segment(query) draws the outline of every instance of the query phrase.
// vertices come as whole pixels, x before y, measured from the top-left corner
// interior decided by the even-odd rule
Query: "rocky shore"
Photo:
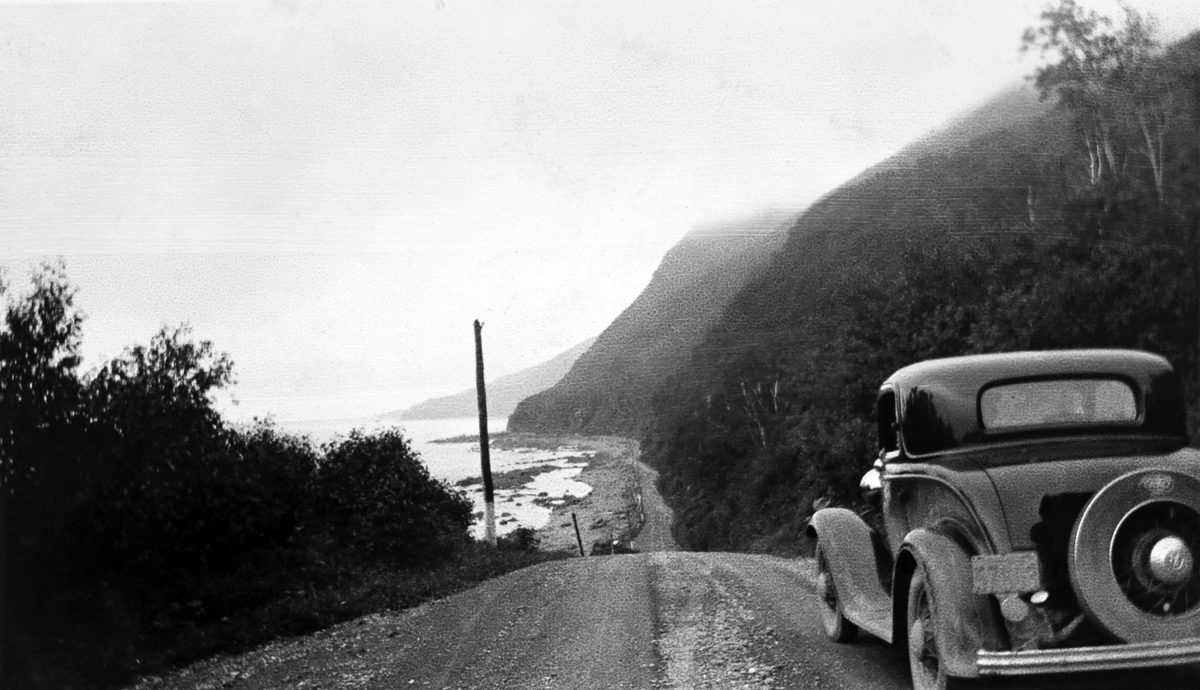
[[[602,548],[606,545],[612,550],[627,547],[631,534],[635,534],[640,526],[639,509],[639,470],[635,464],[639,454],[639,444],[629,439],[614,437],[575,437],[570,442],[594,453],[576,480],[591,487],[592,491],[582,498],[569,500],[554,506],[549,520],[545,526],[537,531],[540,548],[544,550],[578,550],[572,514],[578,524],[583,547],[588,554],[595,548]]]
[[[586,553],[606,548],[611,551],[626,548],[631,535],[640,527],[640,470],[636,461],[639,455],[639,443],[626,438],[536,434],[500,434],[492,439],[492,449],[515,450],[564,450],[558,461],[538,464],[495,474],[492,481],[496,490],[496,510],[501,533],[512,531],[523,501],[550,509],[550,514],[544,525],[536,527],[539,549],[547,551],[578,551],[580,541]],[[563,495],[554,491],[536,491],[539,481],[562,469],[566,467],[572,489]],[[476,477],[457,482],[471,493],[480,491],[480,479]],[[576,522],[580,532],[578,540],[575,531]],[[553,483],[559,487],[564,486],[561,480]]]

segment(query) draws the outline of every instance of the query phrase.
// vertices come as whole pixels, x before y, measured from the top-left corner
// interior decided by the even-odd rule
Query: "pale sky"
[[[482,319],[489,378],[537,364],[604,329],[642,290],[663,254],[693,226],[779,208],[798,210],[875,162],[1031,72],[1036,61],[1017,52],[1021,31],[1035,22],[1043,3],[1020,0],[968,1],[495,2],[432,0],[379,3],[312,2],[0,4],[0,265],[14,293],[24,293],[31,266],[62,256],[84,311],[85,370],[150,337],[160,326],[184,323],[233,357],[238,380],[226,409],[235,420],[271,414],[282,421],[374,415],[474,385],[472,319]],[[1200,27],[1196,0],[1147,0],[1130,4],[1156,14],[1167,39]]]

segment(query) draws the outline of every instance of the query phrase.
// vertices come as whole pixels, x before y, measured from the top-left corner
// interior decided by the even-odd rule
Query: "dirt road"
[[[835,647],[821,639],[810,583],[811,562],[750,555],[658,552],[620,556],[581,558],[549,563],[504,576],[467,592],[407,611],[371,616],[307,637],[278,642],[239,657],[206,661],[146,687],[195,688],[636,688],[769,687],[904,688],[900,658],[873,641],[852,647]]]
[[[407,611],[375,615],[302,638],[278,642],[239,657],[205,661],[163,680],[144,683],[142,687],[191,688],[764,688],[898,689],[909,687],[902,653],[866,635],[851,646],[827,642],[819,628],[811,560],[724,553],[657,552],[556,561],[513,573],[469,591]],[[1200,687],[1197,668],[1165,672],[1023,680],[1009,687],[1106,688],[1149,687]]]
[[[670,533],[674,513],[664,502],[656,487],[658,475],[657,471],[640,460],[633,460],[635,472],[640,490],[645,521],[633,544],[638,551],[673,551],[679,549]]]

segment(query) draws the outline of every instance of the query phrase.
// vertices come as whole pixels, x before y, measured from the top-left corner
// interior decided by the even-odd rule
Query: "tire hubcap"
[[[1176,536],[1172,535],[1163,538],[1156,542],[1150,550],[1149,563],[1151,571],[1157,579],[1167,584],[1176,585],[1183,583],[1191,576],[1194,560],[1193,555],[1183,540]]]
[[[1174,617],[1195,609],[1200,602],[1200,581],[1195,576],[1195,552],[1200,546],[1200,514],[1188,507],[1171,501],[1160,501],[1146,504],[1130,512],[1122,521],[1115,534],[1112,547],[1113,572],[1122,592],[1138,609],[1160,617]]]

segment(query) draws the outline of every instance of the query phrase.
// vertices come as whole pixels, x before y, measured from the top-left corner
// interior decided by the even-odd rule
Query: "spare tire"
[[[1099,627],[1118,639],[1129,642],[1149,642],[1200,636],[1200,571],[1196,568],[1200,555],[1200,480],[1172,470],[1150,469],[1123,475],[1102,488],[1086,505],[1074,525],[1069,543],[1068,566],[1072,585],[1082,607]]]

